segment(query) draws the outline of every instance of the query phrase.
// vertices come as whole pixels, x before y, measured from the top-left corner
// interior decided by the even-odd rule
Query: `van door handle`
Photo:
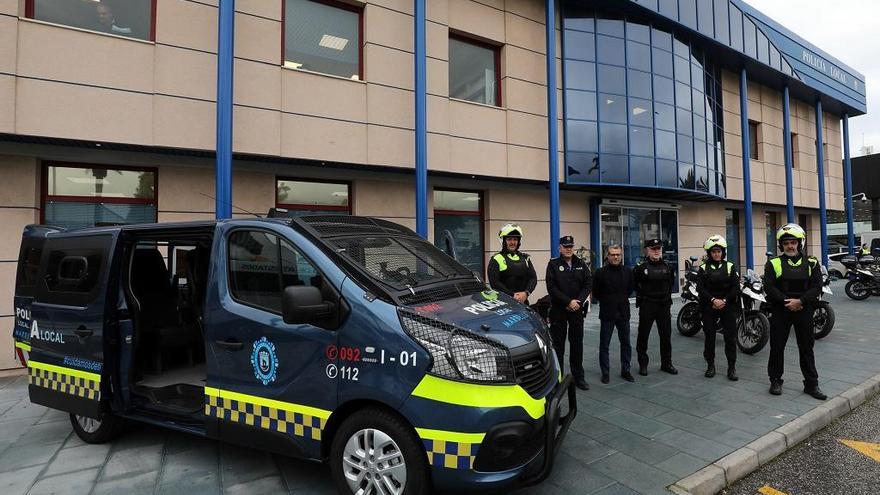
[[[243,343],[239,341],[231,340],[216,340],[215,343],[220,347],[228,351],[238,351],[243,349]]]
[[[93,331],[86,328],[86,327],[82,325],[77,328],[74,332],[78,337],[83,339],[93,335]]]

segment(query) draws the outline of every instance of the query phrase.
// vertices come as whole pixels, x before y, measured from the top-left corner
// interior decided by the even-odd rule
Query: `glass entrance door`
[[[602,254],[609,245],[619,244],[623,250],[623,263],[629,267],[633,267],[642,261],[644,254],[644,243],[650,238],[660,238],[664,243],[664,259],[678,271],[678,212],[674,210],[655,208],[611,206],[602,206],[600,212]],[[679,281],[676,275],[675,289],[677,292]]]

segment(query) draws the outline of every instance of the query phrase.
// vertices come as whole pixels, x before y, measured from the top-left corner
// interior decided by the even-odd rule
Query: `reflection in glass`
[[[661,160],[657,159],[657,186],[674,188],[678,187],[678,176],[677,163],[672,160]]]
[[[565,108],[566,118],[572,119],[597,120],[596,97],[597,93],[571,90],[567,90],[566,95]]]
[[[646,44],[650,43],[650,29],[647,25],[631,22],[627,22],[626,27],[626,39],[638,41]]]
[[[697,5],[698,23],[698,30],[703,34],[709,37],[714,37],[715,32],[714,29],[713,6],[711,0],[700,0]]]
[[[590,182],[599,182],[599,156],[595,153],[586,153],[574,152],[568,151],[565,156],[566,172],[570,181],[579,183]]]
[[[679,19],[682,24],[697,30],[697,19],[696,4],[695,0],[679,0]]]
[[[619,38],[602,35],[597,35],[597,58],[599,62],[620,65],[624,65],[624,41]]]
[[[595,64],[591,62],[585,62],[572,60],[566,62],[565,81],[565,88],[570,89],[595,90],[596,86],[596,71]]]
[[[629,103],[629,125],[646,126],[650,127],[653,126],[652,111],[652,105],[650,100],[646,100],[630,98]]]
[[[662,76],[654,75],[653,78],[653,87],[656,101],[672,104],[675,102],[674,87],[673,80]]]
[[[572,120],[566,121],[566,139],[567,147],[574,151],[597,151],[598,147],[597,126],[596,122],[591,122]]]
[[[673,55],[669,52],[659,48],[652,48],[652,57],[653,71],[654,73],[668,77],[673,77]]]
[[[602,154],[600,159],[601,163],[601,183],[607,183],[624,184],[629,182],[629,175],[627,159],[626,155],[614,155]]]
[[[329,183],[289,180],[277,180],[276,195],[276,202],[279,206],[291,208],[314,208],[331,207],[348,209],[349,203],[349,186],[345,183]]]
[[[33,0],[33,19],[89,30],[144,40],[151,40],[152,14],[153,4],[152,0],[105,0],[101,2],[81,1]]]
[[[620,123],[624,124],[627,122],[626,107],[626,98],[622,96],[605,94],[599,93],[599,118],[604,122]]]
[[[649,128],[632,126],[630,129],[630,155],[653,156],[654,152],[654,147],[653,130]]]
[[[647,45],[632,41],[628,41],[626,44],[627,50],[627,55],[626,59],[628,67],[646,71],[651,71],[651,48]]]
[[[655,183],[655,166],[653,158],[641,157],[634,156],[630,158],[631,174],[632,178],[630,182],[633,184],[648,185],[653,186]]]
[[[600,151],[614,153],[627,153],[627,126],[619,124],[603,124],[600,134]]]
[[[623,38],[624,34],[624,24],[622,20],[614,19],[597,19],[597,33],[615,36]]]
[[[625,69],[622,67],[612,66],[600,64],[598,68],[598,83],[599,91],[618,94],[625,94],[626,89],[625,74]]]
[[[498,105],[498,75],[496,71],[496,50],[487,46],[451,37],[449,41],[449,97],[490,105]]]
[[[659,103],[654,103],[654,115],[655,125],[657,129],[673,131],[675,130],[675,109],[670,105]]]
[[[729,44],[729,32],[728,9],[729,0],[714,0],[715,30],[715,38],[724,44]]]
[[[593,61],[595,57],[595,35],[592,33],[588,33],[577,31],[567,29],[564,34],[564,40],[565,46],[569,48],[571,53],[570,58],[588,61]]]
[[[89,197],[154,199],[156,182],[155,173],[150,171],[141,171],[113,169],[103,167],[89,168],[58,166],[48,166],[47,171],[47,195],[54,196]]]
[[[285,0],[284,19],[284,45],[285,67],[302,69],[354,79],[360,79],[360,11],[307,0]],[[450,53],[450,65],[454,59]],[[454,46],[450,43],[450,52]]]
[[[650,73],[634,70],[627,70],[627,90],[629,95],[642,98],[651,98],[652,93],[651,84],[651,77]]]
[[[737,7],[730,5],[729,14],[731,47],[739,51],[743,51],[743,14]]]

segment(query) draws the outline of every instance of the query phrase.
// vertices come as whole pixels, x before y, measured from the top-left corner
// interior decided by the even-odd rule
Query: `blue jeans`
[[[609,346],[615,326],[617,328],[620,347],[621,372],[629,372],[632,349],[630,343],[630,327],[629,320],[600,320],[600,337],[599,356],[600,368],[603,375],[609,374]]]

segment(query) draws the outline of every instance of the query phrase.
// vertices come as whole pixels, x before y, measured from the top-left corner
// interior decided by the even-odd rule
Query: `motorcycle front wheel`
[[[693,301],[691,301],[682,306],[677,317],[677,329],[683,336],[691,337],[700,332],[702,324],[700,311],[698,303]]]
[[[737,318],[737,345],[741,352],[748,354],[754,354],[758,352],[767,344],[769,337],[770,322],[766,315],[759,311],[753,310],[745,313],[745,320],[741,317]]]
[[[833,309],[827,301],[820,301],[819,304],[813,312],[812,319],[814,338],[818,340],[823,338],[829,334],[833,328],[835,321],[835,314]]]
[[[872,292],[861,280],[850,280],[845,286],[845,294],[852,299],[860,301],[869,298]]]

